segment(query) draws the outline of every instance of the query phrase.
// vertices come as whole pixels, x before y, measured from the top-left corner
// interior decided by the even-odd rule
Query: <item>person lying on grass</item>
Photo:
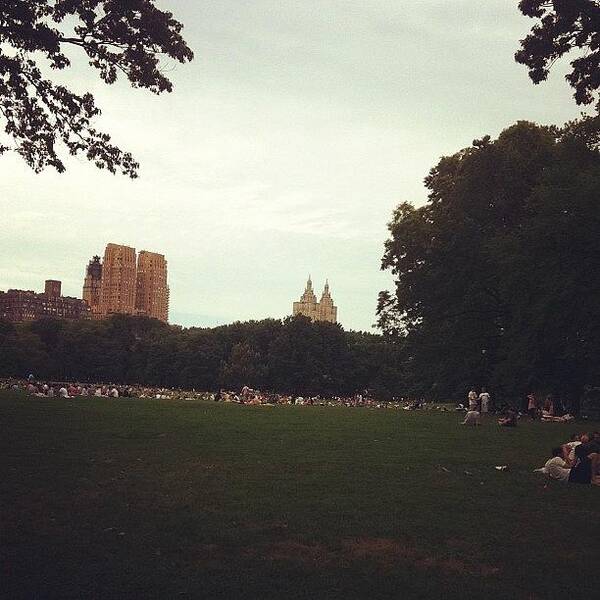
[[[498,419],[498,423],[500,426],[511,427],[517,427],[517,416],[516,412],[512,409],[508,409],[505,414],[505,416]]]
[[[575,417],[568,413],[564,415],[560,416],[556,416],[542,409],[541,418],[542,422],[567,422],[571,421],[575,419]]]

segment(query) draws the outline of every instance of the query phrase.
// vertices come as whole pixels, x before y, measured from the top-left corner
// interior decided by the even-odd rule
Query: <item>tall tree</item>
[[[538,20],[525,39],[521,41],[521,49],[515,54],[515,59],[528,67],[530,77],[535,84],[547,79],[551,67],[559,59],[573,50],[579,50],[578,56],[571,61],[571,71],[566,75],[566,79],[575,91],[574,96],[577,104],[589,105],[596,101],[596,106],[600,111],[600,99],[598,92],[600,85],[600,3],[596,0],[521,0],[518,7],[524,15],[534,18]]]
[[[123,151],[112,143],[109,135],[96,129],[93,122],[100,112],[91,93],[80,95],[53,81],[43,74],[51,70],[64,70],[72,65],[66,51],[70,47],[80,51],[106,84],[113,84],[120,75],[126,77],[132,86],[145,88],[157,94],[172,91],[172,84],[160,67],[160,57],[164,55],[182,63],[193,59],[193,54],[181,36],[182,25],[168,12],[159,10],[151,0],[3,0],[0,4],[0,121],[4,121],[5,140],[0,139],[0,154],[14,149],[36,173],[49,166],[60,172],[65,171],[60,145],[71,155],[83,154],[99,168],[136,177],[139,166],[130,153]]]
[[[562,129],[521,122],[507,129],[494,142],[487,137],[451,157],[444,157],[425,180],[430,191],[428,204],[419,208],[401,204],[394,214],[382,264],[396,276],[396,291],[381,293],[378,310],[381,326],[389,335],[406,337],[407,364],[415,382],[429,395],[461,398],[468,386],[493,383],[508,398],[518,396],[530,387],[554,389],[569,395],[578,394],[584,383],[595,383],[599,375],[593,353],[598,349],[600,309],[593,300],[600,289],[600,273],[590,265],[600,257],[597,229],[600,222],[600,154],[598,150],[599,117],[569,124]]]

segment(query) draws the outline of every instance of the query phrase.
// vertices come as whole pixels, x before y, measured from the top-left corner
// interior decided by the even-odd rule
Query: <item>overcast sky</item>
[[[81,296],[85,266],[92,255],[102,254],[108,241],[166,254],[171,292],[170,322],[186,325],[206,325],[289,315],[310,273],[318,296],[328,277],[340,322],[348,329],[372,329],[378,291],[390,286],[390,277],[378,269],[392,209],[402,200],[421,204],[427,199],[422,179],[441,156],[454,153],[485,134],[495,135],[520,118],[543,123],[562,123],[580,114],[558,64],[548,83],[534,86],[512,56],[532,23],[517,11],[517,0],[425,0],[401,1],[263,0],[161,0],[185,24],[184,35],[197,58],[186,66],[164,62],[175,84],[174,93],[158,96],[120,84],[104,86],[83,59],[64,79],[79,91],[92,91],[104,113],[96,123],[141,162],[140,178],[134,181],[99,171],[84,160],[69,159],[63,176],[50,171],[37,176],[16,157],[0,156],[0,289],[23,288],[41,291],[46,278],[62,279],[64,295]]]

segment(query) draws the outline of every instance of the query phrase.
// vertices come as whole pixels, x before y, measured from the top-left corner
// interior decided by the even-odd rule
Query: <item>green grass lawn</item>
[[[460,427],[461,416],[454,413],[307,407],[256,407],[200,402],[123,399],[39,399],[0,391],[1,591],[7,598],[311,598],[468,598],[472,597],[533,598],[593,597],[600,589],[600,488],[547,482],[532,470],[545,462],[551,447],[565,441],[573,431],[600,428],[600,424],[521,423],[516,430],[498,428],[493,418],[477,429]],[[508,472],[496,472],[494,465],[509,464]]]

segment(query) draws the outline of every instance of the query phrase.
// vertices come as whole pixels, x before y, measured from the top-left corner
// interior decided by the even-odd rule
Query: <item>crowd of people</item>
[[[411,410],[433,409],[448,410],[447,406],[428,402],[423,398],[401,397],[386,401],[376,399],[367,391],[347,396],[298,395],[263,392],[244,385],[240,391],[222,390],[215,392],[137,385],[121,385],[101,383],[95,384],[86,383],[39,381],[31,373],[26,380],[14,379],[0,380],[0,389],[9,388],[26,391],[30,395],[68,398],[92,396],[97,397],[118,397],[140,398],[206,400],[254,405],[309,405],[384,408]],[[499,416],[498,423],[502,426],[515,427],[520,419],[527,416],[534,420],[560,422],[567,422],[574,419],[561,402],[548,395],[543,403],[539,402],[534,393],[527,395],[526,403],[527,409],[522,411],[510,406],[504,406],[502,410],[493,402],[490,394],[484,386],[479,393],[473,388],[468,392],[466,403],[459,403],[454,409],[466,413],[462,424],[469,425],[480,425],[484,416],[496,412]]]
[[[412,410],[449,410],[447,406],[428,402],[423,398],[412,398],[402,397],[384,401],[373,398],[368,391],[347,396],[296,395],[264,392],[243,385],[240,391],[226,390],[222,389],[216,392],[179,389],[138,385],[121,385],[101,383],[96,384],[69,382],[38,381],[31,373],[26,380],[12,379],[0,380],[0,389],[9,387],[15,390],[25,390],[29,395],[52,397],[74,398],[78,397],[147,398],[181,400],[202,400],[253,405],[307,405],[382,408]],[[510,406],[506,406],[499,412],[489,393],[484,386],[479,393],[473,388],[468,392],[466,404],[460,403],[454,409],[466,413],[462,425],[480,425],[485,414],[498,413],[498,425],[509,427],[515,427],[520,419],[527,416],[535,420],[561,422],[571,421],[575,418],[566,411],[562,403],[555,401],[552,396],[547,396],[543,404],[539,403],[533,393],[527,396],[527,411],[520,411]]]
[[[0,388],[8,388],[25,391],[27,394],[39,397],[51,397],[74,398],[86,397],[135,398],[149,398],[171,400],[204,400],[251,405],[261,405],[334,406],[400,409],[411,410],[433,408],[433,404],[427,403],[422,399],[399,398],[386,402],[374,399],[366,392],[356,394],[349,396],[333,396],[327,397],[319,395],[309,396],[263,392],[245,386],[239,391],[223,390],[213,392],[145,386],[126,386],[111,384],[84,384],[73,382],[47,382],[37,381],[31,374],[27,380],[5,380],[0,382]]]

